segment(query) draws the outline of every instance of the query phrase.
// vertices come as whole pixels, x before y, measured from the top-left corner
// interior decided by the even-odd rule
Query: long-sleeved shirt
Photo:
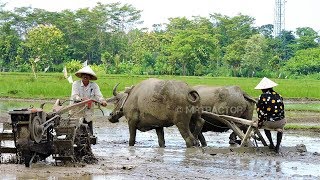
[[[88,82],[90,83],[86,86],[84,86],[83,82],[80,80],[73,82],[72,88],[71,99],[75,101],[79,101],[83,99],[84,98],[93,99],[99,101],[103,101],[104,99],[99,87],[95,82]]]
[[[277,121],[282,119],[285,118],[285,114],[284,109],[283,99],[280,94],[272,90],[270,90],[260,95],[259,99],[256,105],[257,107],[257,112],[259,121]]]
[[[90,83],[86,86],[85,87],[81,79],[73,83],[72,88],[71,97],[71,101],[80,101],[84,99],[82,98],[93,99],[101,102],[105,100],[104,99],[99,87],[95,82],[88,82]],[[78,117],[85,116],[83,117],[87,120],[85,121],[91,121],[93,120],[94,110],[93,103],[92,106],[90,109],[85,110],[84,115],[83,113],[79,113],[76,115],[74,115]],[[77,111],[76,107],[73,111],[73,112],[77,112]]]

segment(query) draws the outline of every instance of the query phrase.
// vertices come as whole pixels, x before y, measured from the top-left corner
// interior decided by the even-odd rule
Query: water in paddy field
[[[279,155],[273,153],[267,154],[235,154],[237,153],[212,155],[205,153],[202,148],[186,148],[185,143],[176,126],[165,128],[165,132],[166,148],[159,148],[156,134],[154,130],[146,132],[137,131],[136,142],[134,147],[128,147],[129,132],[127,123],[123,120],[119,123],[113,124],[107,121],[105,117],[97,111],[98,120],[95,123],[94,133],[98,138],[98,144],[92,146],[93,152],[100,162],[95,165],[88,165],[79,168],[55,166],[51,157],[45,162],[39,162],[35,164],[30,168],[25,168],[23,164],[0,164],[0,179],[58,179],[63,177],[63,179],[93,179],[97,180],[104,179],[212,179],[220,178],[235,179],[300,179],[320,179],[320,145],[320,133],[312,131],[285,131],[282,143],[282,146],[295,146],[298,144],[304,144],[309,152],[303,153],[289,153],[283,152]],[[230,131],[223,133],[210,132],[204,133],[209,147],[229,147],[228,143]],[[10,145],[11,142],[2,142],[2,144]],[[111,111],[104,109],[106,115]],[[2,124],[0,124],[0,131],[2,131]],[[272,137],[276,137],[275,133]],[[1,112],[6,110],[1,109]],[[5,106],[0,105],[1,108]]]

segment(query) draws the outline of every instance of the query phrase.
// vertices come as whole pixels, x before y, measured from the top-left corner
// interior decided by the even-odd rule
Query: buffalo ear
[[[117,101],[119,101],[117,97],[113,96],[114,97],[108,98],[106,100],[107,104],[115,104],[119,102]]]
[[[125,89],[124,93],[125,93],[129,94],[131,91],[135,86],[132,85],[131,87],[125,87]]]

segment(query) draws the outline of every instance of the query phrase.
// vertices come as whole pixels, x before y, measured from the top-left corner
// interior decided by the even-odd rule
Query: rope
[[[228,127],[223,127],[212,123],[208,121],[204,118],[203,118],[207,123],[213,126],[224,129],[231,129]]]

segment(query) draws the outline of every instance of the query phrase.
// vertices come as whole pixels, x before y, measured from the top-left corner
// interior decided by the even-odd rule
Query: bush
[[[20,64],[16,67],[15,71],[22,72],[31,72],[32,71],[31,68],[31,64],[29,63],[22,63],[24,64]]]
[[[83,67],[83,64],[78,60],[74,60],[74,59],[66,63],[66,65],[65,65],[67,69],[67,71],[73,73],[77,71]]]
[[[106,74],[104,65],[103,64],[99,65],[93,64],[94,65],[90,65],[90,66],[94,72],[98,75],[98,74],[102,75],[100,74]]]

